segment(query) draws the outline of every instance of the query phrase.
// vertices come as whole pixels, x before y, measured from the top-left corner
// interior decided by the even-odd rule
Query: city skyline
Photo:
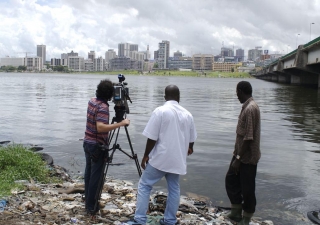
[[[180,51],[189,56],[200,53],[218,55],[222,47],[238,49],[243,48],[246,56],[248,50],[260,46],[272,53],[284,54],[296,48],[297,44],[304,44],[320,35],[320,17],[317,13],[320,9],[320,0],[309,1],[305,2],[299,1],[278,1],[258,2],[251,0],[240,2],[235,0],[223,1],[162,1],[155,4],[151,1],[137,1],[121,0],[116,2],[99,0],[86,2],[54,0],[49,2],[44,0],[0,0],[0,57],[11,56],[22,56],[24,51],[30,55],[38,55],[33,46],[41,44],[46,45],[47,58],[59,58],[61,53],[75,51],[85,57],[89,51],[95,51],[97,57],[104,56],[107,49],[117,49],[119,43],[130,43],[137,44],[140,50],[145,50],[149,44],[151,56],[154,51],[158,50],[158,43],[164,40],[170,40],[170,52]]]

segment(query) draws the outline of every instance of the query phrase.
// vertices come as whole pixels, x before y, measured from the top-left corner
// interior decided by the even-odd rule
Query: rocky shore
[[[71,179],[64,168],[55,165],[51,165],[52,175],[60,177],[64,183],[48,184],[41,184],[31,180],[15,181],[24,185],[25,190],[21,191],[16,190],[12,190],[12,195],[3,199],[7,202],[4,209],[0,214],[0,224],[12,225],[27,224],[46,224],[50,225],[59,224],[103,224],[126,225],[125,221],[132,218],[135,210],[136,196],[137,191],[133,186],[133,182],[122,180],[118,180],[113,178],[107,177],[103,190],[100,203],[100,213],[94,220],[85,213],[83,199],[84,187],[83,180],[79,180]],[[223,216],[229,210],[219,207],[209,206],[204,200],[181,196],[179,209],[177,216],[179,224],[184,225],[229,225],[236,224]],[[158,192],[152,195],[150,199],[148,218],[148,224],[153,225],[159,224],[159,220],[163,217],[166,199],[166,193]],[[258,218],[253,218],[251,225],[272,225],[273,221],[263,221]]]

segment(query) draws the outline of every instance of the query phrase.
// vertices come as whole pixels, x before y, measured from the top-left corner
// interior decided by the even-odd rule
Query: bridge
[[[264,67],[260,70],[253,74],[256,78],[274,82],[285,83],[294,85],[298,85],[315,87],[320,88],[320,36],[304,45],[299,45],[297,49],[279,58],[275,61]]]

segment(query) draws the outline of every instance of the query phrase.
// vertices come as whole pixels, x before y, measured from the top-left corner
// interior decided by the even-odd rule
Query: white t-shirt
[[[159,107],[154,110],[142,134],[148,138],[157,141],[153,149],[149,155],[149,161],[150,165],[159,170],[166,172],[183,175],[186,174],[186,160],[188,153],[189,143],[195,142],[197,135],[194,123],[193,117],[190,112],[185,109],[176,101],[170,100],[165,103],[164,105]]]

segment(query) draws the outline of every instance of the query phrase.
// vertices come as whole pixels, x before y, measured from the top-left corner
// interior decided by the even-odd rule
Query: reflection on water
[[[305,216],[307,211],[320,208],[320,173],[319,137],[320,129],[319,109],[320,95],[318,90],[273,83],[260,80],[250,79],[253,87],[253,95],[261,110],[262,124],[261,145],[262,157],[258,165],[257,184],[257,216],[272,220],[277,224],[309,224]],[[208,78],[128,76],[126,78],[133,103],[129,103],[131,124],[128,129],[133,148],[140,159],[143,155],[146,139],[141,134],[153,110],[164,103],[164,88],[169,84],[177,84],[181,92],[181,104],[193,114],[198,132],[198,138],[194,147],[194,154],[188,157],[188,174],[181,177],[182,193],[190,192],[209,197],[212,205],[230,206],[224,187],[224,180],[232,154],[235,138],[235,129],[241,106],[235,94],[236,84],[241,80],[235,79],[212,79]],[[2,104],[0,115],[0,141],[10,140],[18,143],[42,145],[46,152],[53,156],[55,163],[65,167],[75,174],[83,174],[85,163],[81,139],[84,134],[87,101],[95,94],[96,87],[101,79],[109,78],[116,83],[117,75],[55,74],[26,74],[0,73],[0,100]],[[110,168],[107,174],[122,179],[127,179],[137,182],[139,177],[133,160],[131,160],[123,153],[116,151],[113,162],[117,165]],[[131,152],[124,130],[120,130],[118,142],[125,151]],[[161,180],[156,189],[164,190],[166,183]],[[110,115],[114,115],[112,102]]]

